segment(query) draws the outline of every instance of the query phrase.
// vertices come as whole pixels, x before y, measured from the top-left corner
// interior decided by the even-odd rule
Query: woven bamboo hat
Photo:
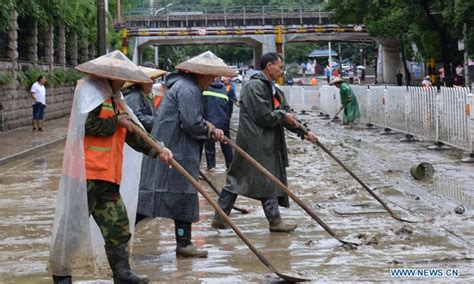
[[[162,76],[167,73],[166,71],[159,69],[146,67],[142,66],[138,66],[141,71],[147,75],[147,77],[153,80],[157,78]],[[128,81],[123,85],[122,89],[126,89],[136,84],[137,83],[133,82]],[[154,82],[150,82],[146,84],[152,85],[153,83]]]
[[[199,55],[177,65],[176,68],[177,69],[187,73],[193,73],[197,74],[206,75],[218,76],[220,75],[233,77],[236,73],[227,65],[226,65],[222,59],[218,57],[210,51],[208,51]]]
[[[338,77],[334,78],[329,84],[330,86],[331,84],[331,86],[336,84],[337,83],[344,82],[344,80],[342,78]]]
[[[152,82],[148,76],[142,71],[120,51],[114,51],[84,63],[74,67],[79,71],[100,77],[113,80],[118,80],[144,84]]]

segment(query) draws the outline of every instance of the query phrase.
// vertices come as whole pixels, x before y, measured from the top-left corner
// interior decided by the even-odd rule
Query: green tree
[[[462,60],[461,53],[457,51],[457,40],[461,38],[462,24],[466,22],[472,27],[474,9],[472,1],[450,0],[379,0],[365,1],[361,0],[345,1],[330,0],[327,8],[335,12],[334,18],[340,23],[366,24],[371,35],[382,37],[390,37],[400,40],[402,47],[402,57],[410,50],[411,43],[416,43],[421,55],[425,58],[434,57],[440,59],[443,63],[445,74],[449,83],[454,66],[452,64]],[[472,40],[472,30],[470,30],[470,43]]]

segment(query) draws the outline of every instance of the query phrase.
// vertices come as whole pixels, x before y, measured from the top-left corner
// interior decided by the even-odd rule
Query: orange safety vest
[[[122,173],[123,149],[127,132],[126,128],[120,127],[117,126],[115,133],[109,136],[99,136],[85,135],[84,140],[85,161],[86,171],[86,179],[91,180],[101,180],[111,182],[116,184],[120,184]],[[102,103],[99,119],[106,119],[116,116],[114,104],[111,98]],[[120,112],[124,111],[120,106],[119,111]]]
[[[280,103],[279,100],[275,97],[277,96],[273,96],[273,103],[276,110],[280,105]]]
[[[160,96],[155,96],[153,99],[153,108],[156,109],[157,109],[161,101],[162,97]]]

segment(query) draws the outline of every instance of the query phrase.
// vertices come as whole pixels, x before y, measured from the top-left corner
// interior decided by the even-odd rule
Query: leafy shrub
[[[40,75],[46,75],[44,71],[40,69],[36,68],[32,68],[25,71],[21,71],[17,73],[17,77],[21,86],[24,87],[30,87],[37,79]]]
[[[74,85],[82,76],[80,73],[73,70],[56,69],[51,72],[47,75],[48,77],[48,85],[52,87],[65,86]]]
[[[13,73],[10,71],[0,71],[0,85],[4,85],[12,82],[13,80]]]

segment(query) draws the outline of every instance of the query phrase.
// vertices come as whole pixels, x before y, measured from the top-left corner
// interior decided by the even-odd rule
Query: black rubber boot
[[[224,188],[223,188],[219,196],[217,203],[226,214],[227,215],[229,215],[231,211],[233,206],[235,203],[238,196],[237,194],[228,191]],[[226,222],[222,219],[218,213],[216,212],[214,216],[213,220],[211,224],[211,227],[217,229],[228,229],[229,227]]]
[[[54,284],[72,284],[72,277],[70,276],[60,276],[52,275],[53,281]]]
[[[191,237],[192,223],[178,220],[174,220],[175,224],[175,233],[177,246],[176,251],[177,256],[186,257],[207,257],[208,253],[207,250],[200,250],[192,244]]]
[[[265,215],[269,223],[269,228],[271,232],[289,232],[294,231],[297,227],[297,225],[288,224],[282,221],[279,210],[278,205],[278,199],[273,197],[268,198],[261,198],[261,202],[264,210]]]
[[[149,278],[143,274],[143,276],[135,274],[130,268],[128,244],[114,245],[105,245],[105,248],[108,260],[113,273],[114,284],[140,284],[149,282]]]

